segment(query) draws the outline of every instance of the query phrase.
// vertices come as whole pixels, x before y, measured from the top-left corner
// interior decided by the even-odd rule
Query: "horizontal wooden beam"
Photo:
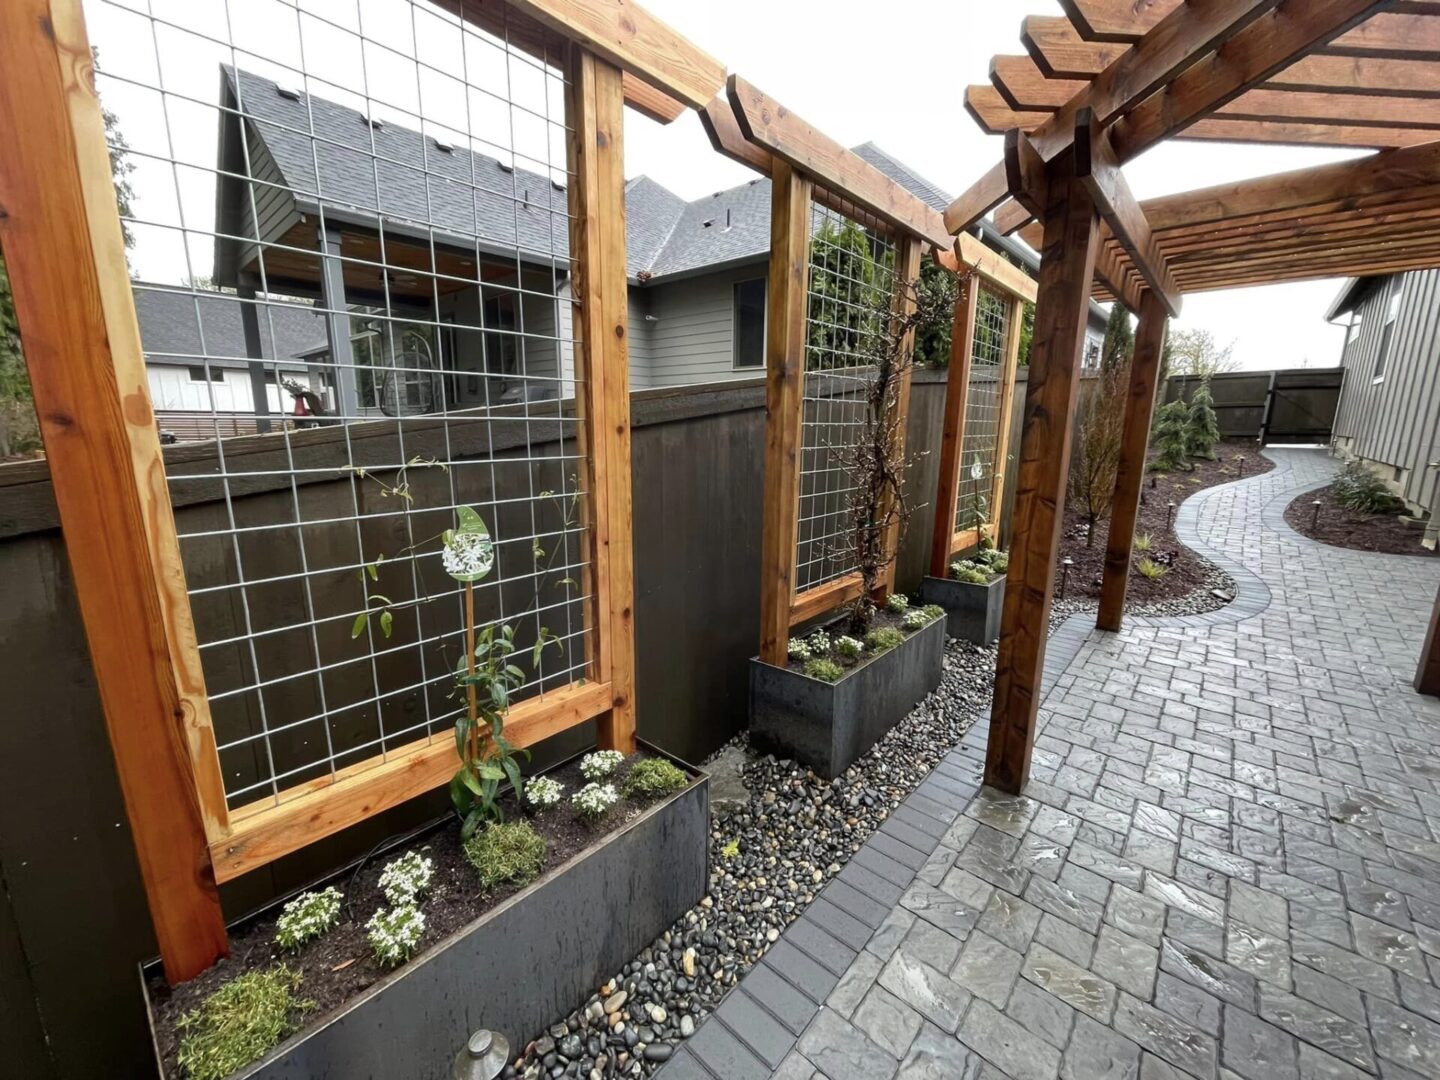
[[[1004,158],[1008,187],[1015,201],[1033,215],[1041,216],[1048,201],[1046,165],[1026,134],[1019,129],[1013,128],[1005,133]]]
[[[1095,280],[1106,288],[1110,295],[1132,312],[1138,312],[1144,299],[1139,276],[1130,274],[1130,265],[1121,258],[1119,252],[1114,249],[1097,250],[1094,273]]]
[[[1405,60],[1362,58],[1342,56],[1313,55],[1302,58],[1270,77],[1268,85],[1277,89],[1411,97],[1440,96],[1440,65],[1432,60]]]
[[[1048,163],[1072,146],[1077,113],[1088,106],[1102,128],[1124,115],[1158,102],[1160,113],[1139,130],[1139,138],[1157,141],[1165,134],[1173,86],[1199,62],[1264,23],[1278,0],[1219,0],[1205,5],[1182,5],[1090,81],[1089,85],[1031,133],[1037,149]],[[961,207],[985,206],[992,209],[1011,193],[1001,190],[1001,179],[993,170],[949,207],[945,223],[956,233],[976,221],[961,217]],[[1205,99],[1207,87],[1216,98],[1244,85],[1232,77],[1213,87],[1210,82],[1191,80],[1178,109],[1183,116]],[[1334,23],[1332,34],[1349,27],[1337,8],[1347,4],[1368,8],[1379,0],[1315,0],[1322,16],[1310,18],[1305,25]],[[1297,42],[1305,35],[1293,33],[1281,37],[1268,54],[1278,67],[1305,50]],[[1123,162],[1141,151],[1118,143],[1116,147]],[[1202,71],[1210,71],[1214,64],[1201,64]],[[1187,124],[1198,117],[1186,116]]]
[[[1440,97],[1408,97],[1273,90],[1262,87],[1245,93],[1215,113],[1212,118],[1229,121],[1248,120],[1270,123],[1297,123],[1330,125],[1342,127],[1370,126],[1388,129],[1440,129]]]
[[[964,107],[978,126],[988,134],[1003,134],[1009,130],[1017,128],[1028,132],[1036,129],[1050,117],[1051,113],[1044,111],[1032,111],[1024,112],[1015,110],[994,86],[983,84],[977,84],[966,87],[963,100]]]
[[[1089,78],[1101,72],[1118,58],[1129,45],[1125,43],[1103,43],[1087,41],[1082,37],[1068,18],[1030,15],[1022,23],[1021,40],[1030,56],[1047,77],[1067,79]]]
[[[901,230],[937,246],[948,247],[951,241],[939,212],[859,156],[845,148],[740,77],[731,74],[725,89],[744,138],[790,163],[821,186],[832,189]]]
[[[1172,137],[1179,140],[1196,141],[1223,141],[1236,143],[1386,150],[1419,145],[1434,139],[1434,131],[1411,128],[1386,128],[1371,126],[1348,126],[1307,123],[1271,123],[1215,117],[1196,122]]]
[[[1304,5],[1286,4],[1255,19],[1217,48],[1212,62],[1193,66],[1177,75],[1162,91],[1139,104],[1116,125],[1110,137],[1121,162],[1128,161],[1169,136],[1176,135],[1289,66],[1299,56],[1341,34],[1383,5],[1377,0],[1312,0]],[[1185,7],[1170,18],[1179,18]],[[1097,111],[1097,119],[1104,121],[1104,116]]]
[[[391,752],[384,761],[375,759],[352,766],[337,774],[281,792],[278,799],[233,812],[230,835],[210,847],[218,879],[228,881],[395,806],[447,784],[457,768],[454,741],[448,731]],[[525,700],[511,707],[505,722],[506,738],[517,747],[529,746],[611,709],[611,685],[604,682],[574,684],[544,696]]]
[[[984,280],[1010,294],[1032,303],[1037,299],[1038,284],[1024,269],[1008,261],[1003,255],[989,247],[973,235],[965,233],[956,237],[953,250],[960,261],[973,269]]]
[[[1049,76],[1039,68],[1031,56],[1000,55],[992,58],[990,70],[991,84],[1010,108],[1017,111],[1040,110],[1052,111],[1061,107],[1088,85],[1088,79],[1065,79]]]
[[[645,82],[632,73],[622,72],[621,83],[624,103],[652,120],[662,124],[669,124],[687,111],[686,104],[670,96],[663,91]]]
[[[1334,50],[1357,55],[1379,55],[1440,50],[1440,27],[1433,21],[1440,12],[1440,5],[1432,0],[1398,0],[1334,42]],[[1182,4],[1185,0],[1060,0],[1068,17],[1064,20],[1080,40],[1114,45],[1134,43]]]
[[[1133,195],[1105,131],[1099,128],[1087,109],[1078,116],[1075,140],[1075,174],[1088,190],[1101,216],[1150,290],[1156,294],[1172,318],[1179,316],[1182,304],[1180,292],[1143,211]]]
[[[746,139],[740,127],[727,97],[719,96],[710,101],[699,113],[701,123],[713,147],[717,152],[766,176],[771,175],[772,159],[768,151]]]
[[[695,109],[703,109],[723,87],[725,66],[639,5],[623,0],[507,0],[515,9],[581,43],[608,62]]]
[[[1440,252],[1428,253],[1413,252],[1400,254],[1388,259],[1359,261],[1352,258],[1344,258],[1323,262],[1313,262],[1230,270],[1220,269],[1210,274],[1183,277],[1183,285],[1188,293],[1296,282],[1317,279],[1387,275],[1434,268],[1440,264]]]

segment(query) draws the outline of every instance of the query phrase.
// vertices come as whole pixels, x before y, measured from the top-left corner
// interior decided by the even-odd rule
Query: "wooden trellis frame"
[[[278,805],[230,810],[227,806],[162,456],[152,408],[81,0],[17,0],[0,6],[0,124],[11,139],[0,160],[0,233],[83,622],[166,975],[173,983],[193,977],[229,950],[216,885],[447,782],[455,764],[450,740],[426,740],[287,792]],[[634,745],[631,515],[622,104],[661,118],[710,102],[722,83],[723,67],[644,11],[621,1],[439,0],[483,27],[503,22],[511,44],[565,60],[574,322],[581,388],[575,408],[585,430],[594,647],[589,657],[591,677],[515,705],[506,722],[510,741],[524,747],[588,719],[598,719],[601,744],[628,752]]]
[[[727,84],[727,102],[711,102],[701,115],[715,149],[772,177],[772,228],[767,301],[767,429],[762,550],[760,659],[779,666],[786,662],[790,628],[859,596],[859,574],[848,575],[802,591],[795,588],[800,492],[801,440],[812,203],[844,214],[868,229],[886,231],[897,238],[895,303],[913,300],[905,284],[917,279],[926,249],[946,267],[957,269],[956,257],[1005,294],[1034,299],[1035,284],[1024,272],[1001,259],[972,236],[950,237],[938,212],[858,156],[839,145],[744,80],[732,75]],[[909,378],[898,388],[897,409],[908,416]],[[884,591],[893,587],[895,566],[890,564]]]
[[[962,250],[957,243],[954,266],[962,278],[953,321],[931,551],[931,575],[945,578],[953,555],[978,547],[983,536],[998,543],[1000,514],[1003,504],[1024,308],[1036,298],[1036,284],[1026,276],[1013,274],[997,275],[992,268],[998,260],[994,255],[966,262],[966,253],[974,257],[973,249]],[[968,423],[976,322],[981,289],[990,289],[1007,305],[1006,334],[997,388],[998,409],[991,483],[988,497],[989,521],[961,530],[955,528]]]

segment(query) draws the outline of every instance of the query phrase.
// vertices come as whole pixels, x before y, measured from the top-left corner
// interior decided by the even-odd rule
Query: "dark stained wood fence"
[[[1325,368],[1223,373],[1211,376],[1211,390],[1222,436],[1228,439],[1256,439],[1268,443],[1328,443],[1333,433],[1343,374],[1342,368]],[[1180,397],[1189,400],[1202,381],[1197,376],[1173,376],[1166,382],[1165,403]]]

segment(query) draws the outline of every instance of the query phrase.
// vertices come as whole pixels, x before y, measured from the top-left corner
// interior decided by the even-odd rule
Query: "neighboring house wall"
[[[757,366],[737,368],[734,362],[734,287],[737,282],[766,276],[767,263],[760,262],[644,288],[645,310],[655,318],[649,325],[650,350],[648,387],[660,387],[753,378],[764,373],[762,355]]]
[[[210,367],[210,381],[192,378],[192,367],[152,363],[147,364],[147,376],[154,409],[159,411],[254,412],[249,370],[243,369]],[[288,411],[289,397],[283,404],[277,387],[272,383],[268,387],[269,409],[272,413]],[[193,368],[198,372],[203,371],[203,366],[197,363]]]
[[[1440,459],[1440,270],[1434,269],[1393,276],[1377,282],[1355,309],[1360,319],[1350,335],[1341,361],[1347,372],[1334,430],[1336,447],[1348,456],[1357,457],[1380,467],[1376,470],[1414,510],[1435,513],[1438,469],[1428,467]],[[1386,324],[1398,289],[1400,300],[1386,349]],[[1383,375],[1375,374],[1384,350]]]

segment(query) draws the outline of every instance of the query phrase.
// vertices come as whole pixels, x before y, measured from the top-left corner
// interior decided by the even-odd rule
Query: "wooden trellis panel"
[[[455,769],[453,739],[429,735],[402,746],[396,739],[376,757],[331,757],[325,775],[301,772],[258,803],[226,791],[192,610],[196,583],[188,581],[167,484],[204,477],[167,477],[153,414],[89,42],[79,0],[18,0],[0,9],[0,119],[13,151],[0,157],[0,228],[57,500],[106,719],[167,977],[176,982],[195,976],[228,950],[217,885],[445,783]],[[602,745],[628,752],[634,747],[631,509],[622,106],[628,98],[649,100],[651,112],[673,112],[668,94],[690,103],[709,101],[720,88],[722,66],[631,5],[438,2],[488,25],[501,25],[510,47],[528,50],[564,78],[569,251],[576,414],[584,434],[577,467],[584,476],[583,508],[585,637],[568,684],[548,683],[509,710],[506,736],[523,747],[594,718]],[[340,278],[364,271],[366,255],[328,243],[322,214],[318,265]],[[304,433],[317,449],[337,442],[323,430]],[[325,318],[333,324],[355,317],[342,306]],[[289,447],[290,429],[271,435]],[[229,483],[222,450],[219,483]],[[231,587],[223,580],[197,592]]]
[[[1033,282],[1010,275],[1000,278],[960,262],[963,279],[952,325],[951,350],[931,552],[931,575],[945,577],[953,555],[978,547],[982,536],[998,542],[1012,423],[1014,393],[1025,303],[1034,299]],[[971,522],[966,512],[969,491],[978,484],[984,495],[987,520]],[[979,482],[970,478],[968,457],[976,457],[978,440],[991,458]],[[991,386],[976,393],[975,380],[980,366],[992,369],[984,374]],[[991,315],[986,335],[976,327],[983,310]],[[993,338],[998,334],[1004,341],[981,341],[976,338]],[[1026,289],[1022,294],[1011,290],[1017,287]]]

